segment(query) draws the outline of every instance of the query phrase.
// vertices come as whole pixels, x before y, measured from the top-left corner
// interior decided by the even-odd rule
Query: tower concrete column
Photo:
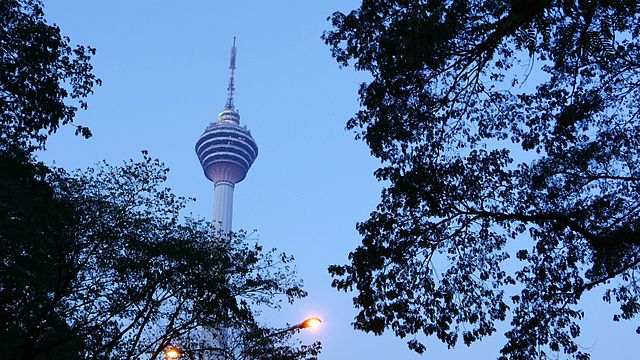
[[[214,184],[214,197],[213,220],[213,225],[217,230],[221,230],[223,233],[227,233],[231,231],[233,208],[233,196],[234,184],[227,181],[219,181]]]

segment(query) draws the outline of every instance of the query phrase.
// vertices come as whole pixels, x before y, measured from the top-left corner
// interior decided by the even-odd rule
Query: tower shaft
[[[219,181],[214,184],[214,197],[213,220],[213,224],[216,229],[222,231],[223,233],[227,233],[231,232],[233,207],[233,198],[234,184],[227,181]]]

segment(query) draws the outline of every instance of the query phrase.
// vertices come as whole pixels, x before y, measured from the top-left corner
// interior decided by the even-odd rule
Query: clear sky
[[[427,340],[428,352],[421,357],[406,348],[406,341],[390,336],[377,337],[352,330],[351,322],[357,311],[351,306],[351,295],[332,290],[327,265],[346,262],[348,252],[360,243],[354,224],[365,220],[378,203],[381,186],[371,174],[379,165],[362,142],[353,139],[353,134],[344,130],[345,122],[358,110],[357,87],[368,75],[339,68],[319,36],[331,26],[326,19],[333,11],[356,8],[357,0],[187,1],[116,0],[104,1],[68,0],[45,0],[45,15],[76,43],[91,45],[99,51],[92,62],[103,84],[89,100],[89,110],[79,112],[76,123],[89,126],[95,135],[88,140],[73,136],[70,127],[50,138],[47,151],[39,156],[43,160],[70,169],[87,167],[103,159],[115,164],[130,158],[140,159],[141,149],[164,161],[171,169],[169,184],[177,194],[198,199],[188,210],[204,218],[211,218],[213,185],[204,177],[193,148],[197,139],[225,105],[228,76],[229,52],[233,37],[237,36],[236,108],[261,150],[246,179],[235,187],[233,229],[254,230],[262,243],[295,256],[299,274],[310,296],[276,314],[267,314],[264,319],[273,327],[296,322],[312,315],[323,318],[322,328],[300,335],[304,341],[322,340],[322,359],[495,359],[504,340],[499,335],[467,348],[462,344],[452,352],[435,340]],[[588,298],[581,345],[591,349],[593,359],[637,359],[633,325],[610,322],[613,308],[603,304]]]

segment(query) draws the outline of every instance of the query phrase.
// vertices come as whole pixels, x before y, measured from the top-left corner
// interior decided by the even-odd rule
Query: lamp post
[[[268,334],[259,339],[254,342],[256,345],[260,343],[269,338],[280,335],[290,332],[300,330],[307,328],[314,328],[318,327],[321,323],[321,319],[315,317],[309,318],[300,323],[285,329]],[[165,360],[178,360],[186,352],[174,346],[169,346],[164,352]],[[220,351],[224,352],[224,349],[211,347],[209,348],[204,348],[189,350],[189,353],[193,353],[203,351]],[[242,353],[242,359],[246,359],[246,354]]]
[[[321,320],[316,317],[312,317],[314,318],[309,318],[298,324],[288,328],[267,335],[259,339],[255,343],[257,344],[268,338],[279,335],[289,332],[303,329],[308,328],[316,328],[321,324]]]

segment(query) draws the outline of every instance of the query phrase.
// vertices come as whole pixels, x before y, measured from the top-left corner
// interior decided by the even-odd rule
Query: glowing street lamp
[[[288,328],[267,335],[260,339],[256,341],[256,344],[268,338],[275,336],[281,335],[288,332],[299,330],[307,328],[315,328],[319,326],[321,322],[320,318],[315,317],[313,318],[309,318],[298,324]]]
[[[316,328],[321,325],[321,321],[319,318],[315,317],[313,318],[311,318],[307,319],[300,324],[298,325],[300,329],[309,328]]]
[[[182,351],[178,348],[171,346],[164,352],[165,358],[165,359],[169,360],[173,360],[177,359],[181,356],[183,355],[183,351]]]

